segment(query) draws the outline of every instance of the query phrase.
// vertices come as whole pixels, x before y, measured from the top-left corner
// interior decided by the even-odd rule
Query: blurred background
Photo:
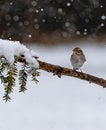
[[[4,39],[17,40],[22,42],[31,43],[29,42],[36,43],[41,43],[45,44],[47,43],[51,44],[56,43],[70,43],[77,40],[82,39],[88,38],[90,37],[96,40],[103,41],[105,40],[106,28],[106,1],[104,0],[51,0],[0,0],[0,38]]]
[[[31,49],[38,53],[40,60],[50,63],[70,68],[72,68],[70,61],[70,56],[74,47],[79,46],[83,50],[86,57],[86,62],[82,68],[83,72],[100,77],[106,79],[106,36],[106,0],[0,0],[0,39],[6,39],[19,41],[22,43],[28,43],[26,46]],[[4,92],[4,86],[0,84],[0,129],[3,130],[70,130],[106,130],[106,90],[99,86],[95,84],[86,82],[72,77],[64,76],[60,78],[42,70],[40,70],[39,83],[34,85],[29,76],[27,84],[27,90],[25,94],[19,93],[19,85],[17,81],[14,91],[11,95],[12,101],[7,103],[5,103],[2,99]]]

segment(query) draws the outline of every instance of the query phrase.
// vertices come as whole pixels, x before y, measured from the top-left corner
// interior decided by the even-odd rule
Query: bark
[[[70,76],[81,79],[82,80],[88,81],[90,83],[94,83],[103,87],[104,89],[106,86],[106,80],[102,78],[97,77],[89,74],[77,71],[67,68],[56,65],[51,64],[38,60],[40,65],[40,69],[44,70],[45,71],[53,73],[53,74],[58,76],[60,79],[62,75],[69,76]]]

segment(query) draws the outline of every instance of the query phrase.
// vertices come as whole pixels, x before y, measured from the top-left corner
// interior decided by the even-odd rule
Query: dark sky
[[[0,37],[4,39],[9,39],[20,40],[20,41],[32,39],[32,40],[36,41],[40,38],[51,35],[55,37],[63,37],[68,38],[74,36],[83,36],[95,34],[96,35],[104,35],[106,32],[106,7],[105,9],[106,1],[104,0],[53,0],[14,0],[3,0],[1,1],[0,2]]]

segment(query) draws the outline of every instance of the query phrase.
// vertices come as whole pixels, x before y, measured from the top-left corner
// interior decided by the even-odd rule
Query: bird
[[[73,52],[71,56],[70,61],[73,67],[73,70],[77,71],[75,70],[80,70],[82,72],[81,68],[86,61],[85,55],[84,54],[82,50],[83,49],[81,49],[78,47],[77,47],[72,50]]]

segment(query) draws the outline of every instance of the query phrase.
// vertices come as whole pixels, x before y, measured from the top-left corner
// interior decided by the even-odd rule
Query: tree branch
[[[67,68],[51,64],[38,60],[38,61],[40,65],[40,69],[44,70],[45,71],[53,73],[54,75],[58,75],[58,77],[61,77],[61,75],[70,76],[78,78],[84,80],[88,81],[90,83],[94,83],[103,87],[104,89],[106,86],[106,80],[103,79],[89,74],[80,72]]]
[[[56,65],[51,64],[38,60],[39,64],[39,69],[41,69],[45,71],[53,73],[53,75],[57,75],[60,79],[62,75],[69,76],[70,76],[84,80],[89,82],[90,83],[94,83],[103,87],[104,88],[106,88],[106,80],[102,78],[97,77],[89,74],[80,72],[67,68]],[[26,62],[24,58],[23,57],[19,57],[18,56],[17,61],[22,62]]]

